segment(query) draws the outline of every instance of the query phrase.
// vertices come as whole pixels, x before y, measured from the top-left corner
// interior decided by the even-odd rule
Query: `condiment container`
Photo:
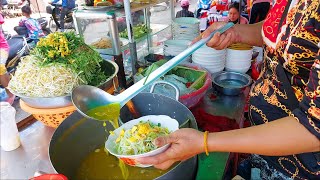
[[[10,151],[14,150],[20,146],[20,138],[18,130],[15,119],[16,110],[7,102],[0,102],[0,125],[1,137],[0,142],[1,148],[5,151]]]

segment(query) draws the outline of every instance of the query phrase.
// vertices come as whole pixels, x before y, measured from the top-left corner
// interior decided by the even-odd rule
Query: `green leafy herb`
[[[49,34],[46,38],[41,38],[37,45],[33,50],[31,54],[35,56],[41,60],[41,65],[45,66],[51,64],[60,63],[58,64],[63,64],[71,68],[75,72],[77,73],[83,84],[87,84],[96,86],[103,82],[107,78],[101,69],[100,64],[103,60],[98,53],[85,44],[83,38],[78,36],[72,32],[64,33],[59,33],[58,32]]]

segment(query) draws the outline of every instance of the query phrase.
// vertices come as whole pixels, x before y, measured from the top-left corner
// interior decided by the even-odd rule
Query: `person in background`
[[[33,40],[34,40],[35,44],[37,42],[39,38],[45,36],[39,23],[36,19],[32,18],[31,17],[32,12],[30,6],[26,5],[21,8],[22,12],[22,15],[26,17],[25,18],[21,20],[20,19],[19,26],[22,27],[26,27],[28,32],[27,37]]]
[[[194,17],[194,13],[190,12],[189,9],[189,4],[190,6],[189,0],[181,0],[180,4],[182,9],[182,10],[177,12],[176,14],[176,18],[183,17]]]
[[[64,32],[65,28],[64,22],[66,15],[74,9],[76,5],[75,4],[75,0],[62,0],[62,7],[60,17],[60,28],[61,32]],[[48,3],[50,4],[55,4],[59,2],[61,0],[54,0],[51,2]]]
[[[238,24],[240,19],[240,24],[248,24],[248,20],[240,15],[239,8],[239,3],[237,2],[235,2],[229,6],[228,20],[229,22],[233,22],[234,24]]]
[[[4,36],[3,31],[1,26],[0,30],[0,80],[1,88],[5,88],[8,86],[10,80],[10,76],[6,68],[6,64],[9,54],[9,46]],[[1,101],[6,101],[11,104],[12,104],[15,98],[15,96],[7,89],[5,89],[7,97],[4,100],[3,97],[0,97]],[[0,13],[0,25],[2,25],[4,23],[4,19],[2,15]]]
[[[263,21],[266,18],[267,14],[268,13],[271,6],[273,0],[252,0],[252,4],[253,4],[251,9],[249,21],[249,24],[253,24],[257,22]]]

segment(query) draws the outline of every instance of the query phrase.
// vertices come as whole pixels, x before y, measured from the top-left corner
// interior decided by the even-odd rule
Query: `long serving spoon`
[[[214,31],[206,38],[200,40],[173,58],[150,74],[147,80],[144,78],[121,93],[115,96],[108,93],[98,88],[93,86],[85,85],[79,86],[73,90],[71,97],[72,101],[78,112],[79,112],[86,117],[94,119],[97,119],[91,116],[93,115],[88,115],[88,111],[98,107],[104,106],[108,105],[112,103],[119,103],[122,108],[126,103],[143,90],[158,79],[164,75],[173,68],[175,67],[187,57],[210,40],[214,35],[214,34],[218,32],[222,34],[229,29],[235,25],[231,21],[221,28]]]

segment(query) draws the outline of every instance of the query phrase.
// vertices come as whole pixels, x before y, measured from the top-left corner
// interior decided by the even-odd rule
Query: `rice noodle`
[[[8,88],[12,91],[26,96],[33,97],[54,97],[66,95],[70,94],[73,89],[80,84],[80,81],[76,73],[75,73],[69,68],[64,65],[56,63],[47,66],[41,67],[38,62],[39,62],[35,57],[27,56],[22,58],[18,66],[16,71],[9,84]]]

